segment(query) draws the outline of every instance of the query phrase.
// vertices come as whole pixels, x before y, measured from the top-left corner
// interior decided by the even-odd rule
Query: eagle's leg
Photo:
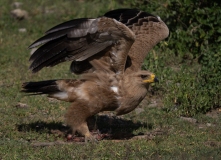
[[[96,140],[91,134],[88,127],[87,123],[87,119],[91,116],[90,112],[88,108],[88,106],[83,106],[82,104],[74,102],[68,109],[66,114],[65,116],[67,125],[71,127],[72,129],[73,134],[75,134],[75,130],[76,131],[81,134],[85,137],[85,141],[96,141]]]
[[[92,142],[96,142],[97,141],[89,131],[87,124],[88,123],[84,123],[80,126],[79,127],[78,132],[79,132],[83,135],[85,136],[85,142],[89,142],[88,141]]]

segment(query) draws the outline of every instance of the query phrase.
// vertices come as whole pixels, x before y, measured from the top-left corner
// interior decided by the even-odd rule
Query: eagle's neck
[[[120,92],[121,96],[120,100],[119,98],[120,103],[120,107],[115,110],[117,115],[120,115],[128,113],[135,109],[139,104],[145,97],[147,93],[147,87],[143,85],[138,83],[136,80],[132,79],[125,79],[122,83]]]

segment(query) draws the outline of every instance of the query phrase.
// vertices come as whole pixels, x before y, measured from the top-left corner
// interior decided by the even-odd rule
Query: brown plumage
[[[156,80],[155,75],[148,71],[141,71],[141,66],[143,61],[150,49],[159,42],[167,37],[170,32],[164,22],[158,17],[152,15],[145,12],[134,9],[119,9],[108,12],[103,16],[98,18],[92,19],[85,18],[72,20],[56,26],[46,32],[46,35],[34,42],[29,48],[40,46],[33,54],[30,58],[31,64],[30,68],[34,73],[40,70],[44,67],[53,66],[65,61],[72,61],[71,67],[71,71],[81,75],[80,79],[68,80],[54,80],[35,82],[28,82],[23,84],[23,92],[34,94],[46,94],[50,97],[65,101],[71,102],[71,107],[69,107],[65,117],[68,125],[72,128],[73,132],[77,131],[85,136],[86,140],[92,140],[93,138],[89,132],[86,120],[91,116],[103,111],[115,111],[117,115],[125,114],[130,112],[136,108],[146,95],[149,84]]]
[[[156,81],[155,75],[148,71],[142,71],[130,73],[126,75],[116,74],[110,70],[104,68],[101,70],[97,68],[102,67],[97,60],[91,65],[98,70],[93,73],[85,73],[78,79],[70,80],[72,79],[54,80],[35,82],[28,82],[23,84],[23,92],[34,94],[48,94],[49,97],[55,98],[64,101],[71,102],[71,106],[69,107],[65,116],[66,122],[72,129],[74,134],[76,131],[85,136],[85,140],[93,140],[93,137],[90,133],[87,124],[87,119],[92,116],[100,112],[105,111],[115,111],[117,115],[120,115],[128,113],[135,109],[147,94],[147,89],[150,83]]]
[[[78,74],[86,72],[91,72],[95,70],[90,64],[90,62],[96,59],[103,62],[107,66],[116,73],[123,73],[126,69],[126,73],[140,70],[143,61],[149,51],[159,42],[167,37],[170,32],[164,22],[158,17],[136,9],[116,9],[118,10],[109,11],[101,17],[93,19],[87,18],[76,19],[63,23],[52,28],[45,33],[46,35],[42,37],[28,47],[32,48],[43,45],[37,49],[30,58],[31,63],[30,68],[34,73],[40,70],[44,67],[48,67],[53,66],[65,61],[73,61],[71,65],[71,71]]]

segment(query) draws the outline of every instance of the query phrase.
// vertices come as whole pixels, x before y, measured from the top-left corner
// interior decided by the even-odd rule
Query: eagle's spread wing
[[[65,61],[72,61],[71,68],[72,72],[77,73],[89,72],[93,71],[91,63],[94,59],[98,59],[109,68],[116,73],[122,73],[126,70],[127,73],[139,70],[148,52],[159,42],[164,39],[169,35],[169,31],[165,23],[158,17],[136,9],[117,9],[106,13],[103,17],[92,19],[85,18],[72,20],[58,25],[47,31],[46,35],[34,42],[29,48],[38,47],[36,46],[43,45],[39,48],[38,48],[30,58],[31,64],[30,68],[34,73],[40,70],[44,67],[52,66]]]
[[[126,73],[135,71],[140,70],[142,64],[148,52],[158,43],[162,40],[168,37],[169,33],[169,30],[165,23],[160,19],[160,17],[152,15],[148,13],[135,9],[118,9],[111,11],[107,12],[104,16],[108,17],[113,18],[124,24],[130,28],[134,33],[136,36],[135,42],[133,44],[128,54],[129,57],[128,60],[126,68]]]
[[[30,58],[31,63],[30,69],[34,72],[38,71],[44,67],[53,66],[59,63],[66,61],[74,60],[76,62],[84,62],[90,59],[91,60],[94,58],[98,58],[96,54],[98,54],[101,58],[107,51],[109,52],[108,59],[106,61],[115,72],[123,72],[125,67],[126,60],[128,52],[135,39],[134,33],[127,27],[123,24],[111,18],[103,17],[93,19],[77,19],[66,22],[54,27],[46,32],[46,35],[31,44],[29,48],[37,47],[42,44],[44,44],[34,52]]]

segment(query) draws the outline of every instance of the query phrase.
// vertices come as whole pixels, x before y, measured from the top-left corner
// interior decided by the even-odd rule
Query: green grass
[[[32,81],[63,78],[72,78],[76,77],[69,72],[69,62],[50,68],[46,68],[36,74],[32,74],[28,69],[30,52],[27,48],[33,41],[42,36],[45,31],[53,26],[69,19],[83,17],[95,17],[111,9],[122,7],[122,5],[113,0],[108,3],[105,1],[62,1],[41,0],[31,1],[23,0],[22,9],[29,11],[29,19],[20,21],[11,18],[10,14],[12,1],[4,0],[0,0],[0,93],[0,159],[221,159],[221,117],[219,111],[215,112],[216,116],[210,116],[203,114],[198,114],[194,116],[198,123],[192,123],[182,120],[177,112],[180,107],[173,103],[167,99],[178,99],[181,95],[177,95],[175,91],[179,89],[176,85],[183,81],[188,82],[185,75],[188,75],[186,70],[194,72],[198,65],[188,67],[187,63],[180,63],[180,58],[173,55],[166,47],[163,42],[151,52],[149,57],[146,61],[148,68],[155,71],[161,81],[154,86],[155,94],[148,97],[140,107],[144,110],[139,114],[135,111],[116,120],[111,125],[108,119],[104,120],[100,116],[97,123],[99,130],[111,130],[115,135],[114,140],[104,140],[94,144],[89,143],[87,144],[67,143],[63,145],[59,145],[42,147],[33,147],[32,143],[43,142],[66,141],[65,136],[68,130],[63,124],[64,120],[63,116],[69,104],[64,102],[56,101],[52,101],[45,96],[26,96],[20,92],[22,83],[28,81]],[[16,106],[19,102],[27,104],[29,106],[22,108]],[[152,107],[148,104],[157,100],[157,107]],[[140,135],[147,135],[146,138],[138,139],[132,138]],[[26,28],[27,32],[23,33],[19,32],[19,28]],[[165,49],[165,53],[155,54],[161,49]],[[57,130],[61,131],[63,134],[58,134]],[[166,105],[173,106],[168,109]]]

